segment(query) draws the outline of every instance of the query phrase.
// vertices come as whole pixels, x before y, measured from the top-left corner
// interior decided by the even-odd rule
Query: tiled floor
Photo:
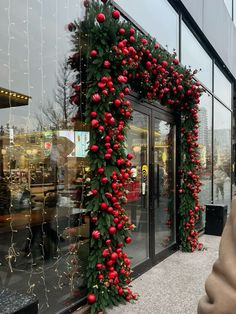
[[[108,311],[109,314],[189,314],[193,314],[197,313],[197,306],[199,298],[204,294],[204,283],[211,270],[213,263],[217,259],[220,237],[204,235],[201,240],[208,249],[202,252],[188,253],[183,253],[179,251],[174,254],[148,271],[133,282],[133,291],[134,291],[140,294],[140,299],[134,304],[128,304],[124,306],[119,306]]]

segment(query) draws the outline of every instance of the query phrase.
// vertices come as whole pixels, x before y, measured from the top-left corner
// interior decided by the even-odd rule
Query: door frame
[[[155,118],[165,121],[174,125],[175,126],[174,143],[174,173],[175,187],[177,181],[176,170],[177,166],[176,153],[176,119],[173,113],[168,109],[161,106],[157,103],[151,104],[146,101],[140,101],[135,93],[127,98],[133,103],[133,109],[148,116],[148,129],[149,133],[148,142],[148,163],[149,161],[148,170],[148,183],[150,188],[151,181],[153,183],[154,173],[154,124]],[[156,255],[155,252],[155,222],[154,217],[155,213],[153,191],[149,188],[148,217],[148,229],[149,245],[148,250],[149,256],[147,260],[139,264],[133,268],[134,273],[133,274],[134,278],[136,278],[178,250],[178,243],[177,230],[178,226],[176,197],[176,187],[175,190],[175,197],[174,195],[175,207],[174,209],[175,213],[175,222],[176,242]]]
[[[176,251],[177,237],[177,229],[176,224],[177,226],[176,197],[176,188],[174,188],[174,208],[175,230],[175,243],[162,250],[162,251],[156,254],[155,251],[155,212],[154,199],[153,195],[154,191],[150,191],[149,207],[150,227],[149,225],[150,235],[150,245],[151,243],[150,252],[150,256],[154,265],[158,263]],[[174,187],[176,187],[176,125],[174,116],[168,112],[161,110],[162,109],[156,106],[152,108],[151,117],[151,130],[150,134],[151,140],[150,139],[151,144],[150,147],[151,151],[150,156],[150,161],[151,163],[149,167],[151,172],[149,177],[152,182],[154,179],[154,170],[155,165],[154,158],[155,158],[154,153],[154,142],[155,138],[154,133],[155,123],[155,119],[161,120],[166,122],[172,124],[174,128],[173,149],[173,159]]]

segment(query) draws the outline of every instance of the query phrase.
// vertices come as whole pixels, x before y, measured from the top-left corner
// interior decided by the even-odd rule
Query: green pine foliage
[[[179,170],[181,184],[178,190],[180,201],[179,215],[180,219],[179,235],[182,251],[194,251],[199,245],[195,226],[201,207],[198,200],[198,194],[200,190],[199,172],[200,168],[197,139],[198,127],[198,106],[201,89],[198,83],[193,80],[193,73],[181,66],[175,56],[168,53],[158,45],[154,39],[145,36],[133,28],[131,24],[119,18],[119,12],[112,7],[108,1],[86,1],[87,10],[85,20],[69,23],[74,31],[72,35],[73,54],[69,60],[71,67],[76,73],[77,77],[74,83],[75,92],[70,101],[78,106],[78,110],[83,114],[83,121],[91,125],[90,140],[90,147],[88,155],[91,172],[90,190],[86,209],[91,212],[91,219],[94,224],[94,232],[92,233],[87,272],[88,288],[89,292],[88,301],[91,305],[91,313],[106,313],[106,307],[137,299],[129,287],[131,277],[130,260],[124,252],[125,245],[131,241],[130,232],[132,225],[125,211],[126,195],[126,186],[130,180],[131,154],[126,155],[125,142],[127,130],[132,116],[132,105],[125,97],[131,90],[136,92],[143,98],[153,101],[157,101],[163,105],[173,109],[181,118],[181,146],[178,151],[181,156],[181,166]]]

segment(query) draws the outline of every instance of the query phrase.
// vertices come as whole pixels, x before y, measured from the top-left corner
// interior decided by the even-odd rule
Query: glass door
[[[149,199],[148,176],[149,154],[149,129],[150,125],[149,120],[149,114],[135,110],[133,114],[133,118],[127,136],[127,151],[132,153],[134,157],[132,161],[132,181],[128,184],[127,189],[129,192],[127,198],[129,199],[126,207],[130,218],[135,227],[132,238],[133,238],[133,242],[127,247],[127,252],[132,258],[132,265],[133,267],[147,260],[149,256],[149,230],[148,226],[149,222]]]
[[[134,157],[132,161],[132,180],[127,187],[128,192],[126,208],[131,221],[136,227],[132,234],[133,242],[125,249],[131,258],[132,266],[142,272],[144,268],[154,264],[164,256],[167,256],[169,249],[173,252],[173,246],[176,242],[176,224],[175,201],[175,128],[174,121],[171,115],[160,110],[153,110],[150,106],[144,107],[135,102],[135,108],[132,121],[127,136],[127,151],[132,153]]]
[[[156,255],[176,242],[176,233],[175,210],[175,133],[175,127],[173,124],[161,119],[154,117],[153,130],[154,135],[153,138],[154,143],[153,170],[153,197],[155,228],[155,253]]]

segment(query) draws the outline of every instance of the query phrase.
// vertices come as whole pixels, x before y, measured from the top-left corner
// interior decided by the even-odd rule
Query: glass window
[[[212,97],[209,93],[204,93],[201,98],[200,101],[199,120],[200,124],[199,129],[199,137],[198,141],[202,167],[201,180],[202,184],[200,196],[201,203],[204,205],[210,203],[212,198],[211,193],[212,169]]]
[[[200,97],[199,118],[200,125],[199,128],[199,140],[198,138],[200,158],[202,167],[201,176],[201,183],[202,181],[201,191],[199,195],[200,202],[203,206],[211,203],[212,197],[212,97],[209,93],[205,93]],[[204,228],[205,222],[205,212],[200,212],[200,218],[196,228],[200,229]]]
[[[69,37],[65,30],[65,24],[81,15],[83,6],[78,6],[78,0],[62,1],[33,1],[1,0],[0,5],[0,31],[1,35],[0,52],[0,231],[0,272],[4,277],[3,286],[24,293],[30,292],[35,294],[39,300],[39,313],[49,314],[57,312],[87,294],[83,277],[87,263],[86,258],[89,246],[89,218],[85,213],[83,199],[84,177],[88,169],[85,156],[89,133],[77,123],[73,124],[71,118],[77,112],[69,102],[71,74],[66,62],[66,55],[71,50]]]
[[[231,112],[227,109],[219,102],[216,99],[214,102],[214,174],[213,178],[214,186],[214,203],[220,203],[227,204],[230,209],[231,197]]]
[[[182,61],[181,59],[182,64],[187,66],[191,66],[192,70],[196,70],[200,71],[195,75],[205,86],[212,90],[212,60],[199,43],[192,33],[183,22],[182,24],[182,36],[181,41],[182,45],[181,48],[181,55]]]
[[[230,108],[231,108],[232,96],[232,86],[230,82],[215,64],[214,69],[214,91],[215,95],[219,97],[225,104],[227,106]]]
[[[234,23],[236,26],[236,0],[233,0],[233,17]]]
[[[232,1],[234,0],[224,0],[224,2],[226,6],[231,18],[232,18]]]
[[[175,221],[175,200],[174,159],[175,150],[174,147],[175,127],[171,124],[165,121],[155,118],[154,129],[154,175],[152,185],[154,199],[155,221],[155,254],[159,253],[176,241],[175,236],[176,232]]]
[[[169,1],[163,0],[149,0],[148,4],[142,0],[120,0],[116,1],[118,5],[128,13],[132,18],[136,22],[146,31],[152,36],[156,38],[159,43],[165,47],[168,51],[173,52],[174,48],[178,53],[178,42],[179,26],[178,28],[179,19],[178,15],[168,2]],[[168,27],[163,27],[163,25],[168,25]]]
[[[127,150],[133,153],[134,157],[132,161],[132,180],[127,187],[129,192],[127,196],[128,202],[126,207],[132,222],[136,227],[133,232],[133,243],[126,248],[129,255],[132,256],[132,267],[142,262],[148,258],[149,254],[149,241],[148,218],[149,212],[148,208],[149,200],[148,174],[149,156],[148,152],[149,146],[148,140],[149,138],[149,117],[141,112],[134,111],[133,116],[133,120],[127,135]]]

